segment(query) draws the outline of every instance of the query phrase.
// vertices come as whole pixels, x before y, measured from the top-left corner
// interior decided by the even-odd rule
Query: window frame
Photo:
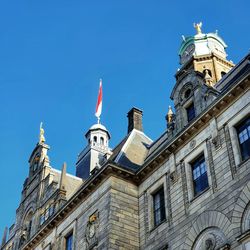
[[[193,101],[185,107],[187,120],[188,123],[194,120],[196,116],[196,112],[194,103]],[[190,113],[190,107],[192,107],[192,111],[191,109],[192,112]],[[190,115],[191,114],[192,114],[191,118]]]
[[[153,223],[154,227],[156,227],[158,226],[165,221],[166,221],[166,213],[165,196],[164,187],[163,185],[156,190],[152,195],[153,207]],[[159,196],[159,207],[156,208],[156,200],[159,194],[160,198]],[[158,222],[157,219],[157,215],[159,211],[160,220]]]
[[[64,236],[64,243],[65,241],[64,247],[65,245],[64,249],[67,250],[73,250],[74,238],[73,230],[71,231]],[[71,239],[71,243],[70,243],[71,245],[69,249],[67,245],[68,243],[68,239]]]
[[[208,167],[206,162],[204,153],[200,154],[195,158],[195,159],[190,162],[190,164],[192,175],[193,193],[194,198],[198,196],[202,193],[209,188],[208,171]],[[204,178],[205,176],[206,181],[206,185],[199,190],[197,190],[197,186],[203,186]],[[196,171],[197,175],[199,174],[199,175],[196,179],[194,175],[194,170],[197,170],[198,168],[198,171]],[[205,167],[205,171],[203,173],[202,171],[202,167]]]
[[[247,161],[250,157],[250,151],[246,153],[249,155],[244,156],[243,154],[245,147],[241,146],[244,144],[250,144],[250,120],[250,116],[247,116],[239,122],[235,127],[236,130],[239,147],[241,161]],[[248,138],[241,143],[240,133],[241,135],[246,129],[246,134],[244,134],[248,136]],[[250,147],[248,147],[249,149],[250,149]],[[249,124],[247,124],[248,122]]]

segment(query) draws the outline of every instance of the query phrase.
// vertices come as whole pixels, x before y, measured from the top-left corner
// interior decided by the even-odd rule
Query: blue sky
[[[170,101],[169,96],[175,82],[174,75],[178,67],[178,51],[181,41],[181,35],[191,35],[196,34],[192,23],[202,21],[204,33],[217,30],[228,46],[228,58],[236,63],[249,52],[250,39],[249,30],[250,18],[249,11],[250,5],[248,0],[231,1],[185,1],[141,0],[69,1],[30,1],[12,1],[2,0],[0,4],[0,161],[1,177],[0,235],[6,225],[10,226],[14,222],[16,209],[19,203],[23,183],[28,173],[28,159],[38,140],[39,127],[40,121],[44,123],[46,141],[51,147],[49,154],[52,166],[59,169],[65,160],[68,165],[68,171],[74,174],[77,155],[86,145],[84,134],[96,121],[94,114],[100,76],[103,80],[103,110],[101,121],[108,129],[111,134],[111,147],[115,146],[127,133],[127,113],[131,107],[136,106],[144,111],[143,123],[145,133],[154,140],[166,129],[165,115]]]

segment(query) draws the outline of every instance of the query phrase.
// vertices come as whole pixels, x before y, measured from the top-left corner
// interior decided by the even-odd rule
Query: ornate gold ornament
[[[201,28],[202,26],[202,22],[198,23],[194,23],[194,28],[196,29],[197,33],[198,34],[202,34]]]

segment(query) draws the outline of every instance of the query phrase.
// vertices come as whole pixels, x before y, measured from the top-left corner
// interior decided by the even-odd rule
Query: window
[[[97,136],[95,136],[93,138],[95,143],[96,141],[97,143]]]
[[[192,168],[193,183],[194,189],[194,195],[196,195],[200,193],[208,187],[208,181],[206,165],[204,155],[202,155],[191,164]]]
[[[191,89],[187,89],[185,93],[184,92],[184,96],[186,99],[190,97],[191,93]]]
[[[72,250],[73,249],[72,245],[73,247],[73,233],[70,233],[65,239],[66,243],[65,246],[65,250]]]
[[[250,157],[250,117],[249,117],[243,121],[237,128],[237,132],[240,146],[242,160],[245,160]]]
[[[226,73],[226,72],[222,71],[221,73],[221,77],[222,77],[227,74]]]
[[[44,212],[40,215],[40,225],[44,224],[46,220],[48,220],[50,217],[51,216],[54,214],[54,210],[55,208],[53,203],[51,204],[47,207],[46,208]]]
[[[195,118],[195,110],[193,102],[191,105],[190,105],[186,108],[187,114],[187,118],[188,122],[189,122]]]
[[[102,136],[100,139],[100,144],[103,145],[104,145],[104,138]]]
[[[153,205],[154,221],[154,225],[157,226],[163,221],[166,219],[165,208],[164,195],[164,191],[163,187],[153,195]]]

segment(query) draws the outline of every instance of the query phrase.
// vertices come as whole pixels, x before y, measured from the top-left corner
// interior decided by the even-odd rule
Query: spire
[[[167,117],[169,125],[171,122],[172,124],[173,118],[173,114],[174,114],[172,110],[171,106],[169,106]]]
[[[61,190],[66,191],[66,168],[67,166],[65,162],[64,161],[62,168],[60,181],[59,188]]]
[[[202,26],[202,22],[198,23],[194,23],[194,28],[196,29],[197,35],[202,34],[201,28]]]
[[[99,91],[97,100],[96,109],[95,116],[97,117],[98,125],[100,122],[100,118],[102,111],[102,79],[100,79]]]
[[[44,132],[44,128],[43,130],[42,125],[43,124],[41,121],[40,125],[40,129],[39,140],[39,144],[41,144],[45,142]]]
[[[205,73],[204,79],[206,84],[210,86],[212,86],[213,81],[211,76],[210,76],[208,68],[207,70],[206,68]]]
[[[8,227],[6,226],[4,230],[3,237],[2,238],[2,242],[0,246],[1,247],[2,245],[3,247],[6,242],[7,240]]]

